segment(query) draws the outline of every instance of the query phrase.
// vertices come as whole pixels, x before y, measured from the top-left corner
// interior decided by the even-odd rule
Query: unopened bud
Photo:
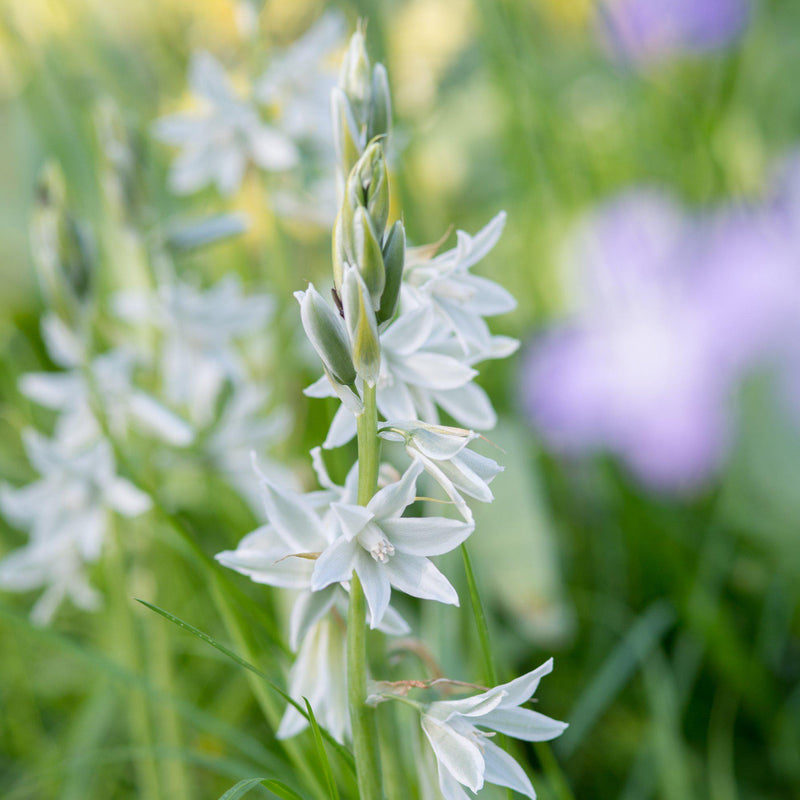
[[[364,117],[364,111],[369,100],[371,85],[371,69],[366,49],[363,33],[359,28],[352,36],[340,70],[339,85],[351,102],[356,117],[361,121]]]
[[[371,303],[369,293],[358,271],[352,267],[347,267],[342,287],[342,299],[344,307],[345,321],[350,339],[353,362],[358,373],[367,384],[374,385],[377,381],[380,370],[380,345],[376,319]]]
[[[341,89],[335,87],[331,94],[331,111],[333,126],[334,143],[338,165],[342,172],[346,177],[358,159],[364,147],[365,143],[347,97]]]
[[[341,318],[324,300],[311,283],[308,288],[305,292],[299,291],[294,294],[300,303],[302,324],[312,345],[320,357],[329,375],[340,384],[350,386],[355,382],[356,370],[351,356],[347,330]]]
[[[378,136],[388,136],[391,126],[392,119],[391,100],[389,88],[387,71],[382,64],[376,64],[373,70],[369,114],[367,122],[367,140],[370,141]]]
[[[385,281],[379,308],[376,315],[379,325],[391,320],[394,315],[399,297],[402,281],[405,257],[405,233],[403,223],[398,219],[389,231],[384,243],[382,254],[383,258]]]
[[[89,299],[95,264],[95,253],[89,235],[67,209],[64,177],[59,167],[52,163],[45,167],[40,177],[37,189],[36,205],[31,222],[31,245],[41,287],[47,302],[66,322],[75,322]]]
[[[374,140],[369,144],[351,172],[348,181],[345,202],[349,202],[354,206],[364,206],[370,215],[376,233],[382,237],[388,218],[389,208],[389,187],[388,172],[381,140]]]
[[[381,246],[372,225],[371,219],[365,209],[361,207],[356,210],[353,226],[353,234],[355,254],[355,263],[370,295],[372,308],[377,311],[380,305],[385,283],[385,272]]]

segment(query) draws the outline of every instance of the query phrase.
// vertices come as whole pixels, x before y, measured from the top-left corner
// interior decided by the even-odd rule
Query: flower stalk
[[[367,706],[366,606],[364,593],[358,576],[353,574],[350,584],[350,596],[348,612],[347,643],[348,702],[359,791],[361,800],[380,800],[381,796],[378,739],[374,710]],[[374,386],[364,386],[364,411],[357,417],[359,469],[358,503],[364,507],[373,496],[377,487],[380,442],[377,433],[377,418],[376,391]]]

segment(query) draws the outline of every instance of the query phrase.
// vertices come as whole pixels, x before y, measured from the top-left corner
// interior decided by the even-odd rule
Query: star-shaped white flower
[[[222,65],[206,51],[193,54],[189,71],[189,86],[202,107],[195,113],[179,113],[161,118],[154,124],[154,133],[161,141],[183,148],[170,169],[170,186],[177,194],[190,194],[212,182],[222,194],[233,194],[240,185],[249,162],[269,172],[282,172],[295,166],[299,159],[299,150],[289,134],[263,121],[251,101],[238,95]]]
[[[512,681],[477,695],[459,700],[433,702],[423,712],[421,723],[438,763],[440,789],[445,800],[469,800],[462,786],[479,793],[486,782],[509,788],[535,800],[536,795],[529,779],[519,764],[490,740],[495,732],[526,741],[546,741],[556,738],[566,729],[567,724],[550,718],[538,712],[520,707],[534,694],[541,678],[552,671],[554,661],[550,659],[538,668]]]
[[[245,295],[236,276],[228,276],[204,291],[188,283],[172,281],[160,285],[156,293],[129,291],[118,293],[114,299],[114,307],[117,314],[128,322],[138,325],[151,325],[163,335],[160,349],[161,369],[163,375],[165,396],[170,403],[188,410],[193,421],[202,426],[211,421],[218,395],[226,379],[236,384],[247,380],[247,368],[237,346],[257,332],[263,332],[270,318],[275,302],[267,295]]]
[[[458,597],[452,585],[428,558],[443,554],[462,544],[475,526],[460,521],[434,517],[418,518],[401,518],[403,510],[415,500],[416,481],[423,468],[422,463],[415,460],[399,481],[380,489],[365,507],[347,503],[334,503],[331,507],[341,527],[341,534],[322,552],[315,564],[311,582],[311,590],[320,590],[333,584],[349,581],[355,571],[361,581],[368,604],[371,628],[379,625],[389,605],[392,587],[413,596],[458,606]]]
[[[45,587],[46,591],[32,614],[38,622],[47,623],[63,598],[69,596],[83,609],[97,606],[97,594],[89,587],[85,575],[85,566],[97,560],[101,553],[110,514],[115,512],[128,517],[138,516],[150,508],[151,501],[148,495],[117,475],[112,449],[107,440],[101,440],[88,449],[77,452],[62,442],[47,439],[31,429],[22,432],[28,459],[42,477],[23,487],[0,486],[0,510],[11,524],[29,531],[30,540],[27,545],[11,553],[0,564],[0,587],[16,592]]]
[[[494,281],[470,274],[469,270],[493,249],[503,231],[506,219],[506,212],[501,212],[474,236],[458,230],[456,247],[434,257],[429,257],[430,248],[418,248],[409,252],[404,273],[403,302],[408,308],[423,307],[434,313],[455,336],[465,354],[488,354],[491,350],[491,335],[483,318],[510,312],[517,306],[512,295]]]

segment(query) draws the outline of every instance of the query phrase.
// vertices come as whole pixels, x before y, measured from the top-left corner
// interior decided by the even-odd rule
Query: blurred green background
[[[172,153],[149,135],[151,121],[185,103],[188,56],[199,47],[236,63],[244,46],[268,51],[291,42],[327,7],[367,19],[370,50],[388,68],[403,147],[395,169],[396,198],[414,243],[436,241],[451,225],[475,232],[502,208],[510,215],[505,234],[481,270],[519,298],[518,311],[494,321],[492,330],[526,339],[562,309],[556,265],[564,236],[581,213],[614,192],[642,183],[668,187],[691,206],[762,195],[772,161],[800,140],[799,46],[800,4],[787,0],[757,3],[748,32],[738,47],[637,72],[614,61],[597,45],[591,0],[397,0],[330,3],[266,0],[255,39],[243,46],[231,0],[4,0],[0,6],[0,383],[0,476],[16,484],[28,478],[18,431],[38,415],[14,388],[18,374],[48,363],[36,329],[42,308],[27,240],[37,174],[49,157],[61,162],[74,212],[102,225],[107,212],[93,111],[99,99],[111,97],[135,133],[149,213],[144,226],[192,214],[244,209],[254,222],[246,236],[177,260],[178,271],[207,283],[235,269],[250,287],[270,286],[286,294],[328,271],[329,233],[302,224],[275,224],[252,177],[230,201],[209,190],[187,199],[170,196],[164,179]],[[542,710],[573,725],[553,749],[578,798],[752,800],[800,797],[800,547],[797,536],[800,488],[796,436],[763,412],[756,385],[740,398],[744,421],[725,475],[700,496],[678,500],[650,495],[610,459],[567,464],[544,452],[518,410],[518,358],[482,368],[482,379],[502,418],[493,440],[506,450],[495,505],[478,509],[474,556],[503,670],[514,675],[555,654],[556,670],[539,691]],[[119,717],[139,705],[150,718],[155,756],[167,787],[183,785],[174,765],[188,765],[189,797],[217,797],[236,779],[283,767],[240,671],[161,619],[136,611],[134,619],[141,649],[128,653],[115,606],[143,596],[225,640],[207,582],[164,520],[137,522],[125,563],[131,580],[123,593],[112,568],[97,577],[111,599],[97,616],[64,610],[51,630],[30,627],[24,598],[7,595],[0,600],[0,795],[7,799],[137,797],[136,764],[147,755],[130,742]],[[177,510],[208,555],[233,544],[255,524],[249,509],[206,474]],[[447,671],[466,680],[479,661],[471,627],[448,609],[424,610],[422,624]],[[283,455],[293,465],[324,436],[332,408],[296,394],[315,374],[295,369],[289,377],[300,421]],[[286,662],[256,626],[242,634],[261,664],[280,675]],[[111,286],[135,283],[119,253],[107,247],[101,258]],[[269,608],[271,593],[233,575],[240,590]],[[3,527],[3,551],[20,542],[20,533]],[[546,782],[538,781],[541,797],[557,797]],[[165,711],[177,707],[180,731]]]

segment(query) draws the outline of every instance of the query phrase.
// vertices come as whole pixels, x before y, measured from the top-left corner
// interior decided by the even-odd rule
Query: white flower
[[[458,605],[457,594],[449,582],[427,557],[446,553],[462,543],[473,530],[474,525],[442,518],[400,518],[404,509],[415,500],[416,481],[423,468],[421,463],[415,460],[400,480],[379,490],[365,507],[347,503],[334,503],[331,507],[341,527],[341,534],[322,553],[316,561],[312,576],[311,589],[317,591],[336,583],[348,581],[355,571],[361,581],[369,608],[370,625],[373,629],[379,625],[389,604],[392,586],[412,596]]]
[[[494,460],[476,453],[468,448],[469,443],[479,436],[473,431],[450,427],[429,425],[419,422],[399,422],[391,421],[381,427],[380,434],[384,439],[403,442],[409,455],[421,461],[429,475],[436,480],[453,502],[466,521],[472,522],[473,515],[462,494],[470,496],[483,502],[492,502],[493,496],[488,484],[503,470]]]
[[[333,166],[332,127],[328,105],[328,96],[335,83],[335,71],[326,63],[333,52],[342,45],[345,28],[343,16],[335,11],[324,14],[295,42],[272,58],[267,68],[255,84],[254,95],[259,102],[274,109],[280,120],[281,128],[294,138],[312,139],[315,146],[328,152]]]
[[[244,295],[237,277],[227,276],[205,291],[186,283],[173,282],[162,284],[156,293],[130,291],[118,293],[114,300],[115,312],[130,323],[153,325],[163,336],[160,349],[165,396],[170,403],[187,409],[196,424],[205,425],[211,421],[218,395],[225,381],[230,379],[234,384],[247,380],[247,371],[236,345],[247,337],[265,329],[274,305],[271,297],[264,295]]]
[[[468,800],[462,785],[474,792],[480,791],[486,782],[509,788],[535,800],[536,795],[528,777],[516,761],[490,740],[493,731],[526,741],[548,741],[560,735],[568,725],[529,709],[519,707],[533,695],[542,677],[552,671],[553,662],[551,658],[538,668],[517,679],[474,696],[459,700],[434,702],[425,709],[421,723],[438,762],[440,789],[445,800]]]
[[[492,250],[502,233],[506,219],[506,212],[501,212],[474,236],[458,230],[456,247],[432,258],[428,257],[429,247],[409,251],[404,274],[403,303],[408,308],[426,307],[436,315],[455,336],[465,354],[476,354],[483,358],[489,357],[492,350],[491,335],[483,318],[513,311],[517,304],[513,296],[495,282],[469,273],[469,269]]]
[[[89,445],[102,437],[102,427],[96,417],[94,407],[101,406],[109,428],[116,436],[124,437],[130,423],[174,446],[186,446],[192,442],[194,434],[189,424],[149,395],[134,386],[132,380],[135,361],[133,354],[120,348],[108,351],[85,364],[83,348],[57,317],[49,315],[42,320],[42,329],[49,354],[54,361],[66,370],[62,372],[33,372],[21,376],[19,389],[25,396],[44,407],[59,411],[61,415],[56,425],[56,438],[63,444],[78,448]]]
[[[381,364],[377,385],[377,406],[384,418],[404,420],[420,419],[431,424],[439,424],[439,406],[465,427],[490,430],[496,423],[496,415],[484,390],[471,381],[478,374],[453,345],[453,335],[441,336],[442,328],[427,308],[419,308],[398,317],[380,336]],[[334,417],[329,433],[323,446],[328,449],[342,445],[351,440],[356,432],[355,416],[343,405]],[[333,396],[333,389],[324,378],[304,390],[308,396],[317,397]]]
[[[0,488],[0,510],[12,525],[29,530],[29,544],[7,556],[0,564],[0,587],[17,592],[44,586],[48,590],[33,613],[38,621],[47,622],[63,597],[69,596],[82,608],[94,607],[97,601],[84,576],[84,565],[96,561],[100,555],[110,512],[116,512],[129,517],[139,516],[151,507],[150,497],[117,474],[111,445],[102,439],[89,449],[76,452],[62,442],[47,439],[29,428],[22,433],[29,460],[42,477],[33,483],[17,488],[4,485]]]
[[[346,649],[346,631],[342,620],[328,616],[315,623],[304,640],[289,674],[288,694],[303,707],[303,698],[307,698],[317,720],[340,743],[350,736],[350,724],[347,696]],[[307,727],[308,721],[294,706],[288,705],[276,734],[278,739],[286,739],[298,734]]]
[[[285,487],[280,487],[270,480],[254,465],[258,474],[262,499],[268,522],[243,538],[235,550],[221,552],[215,557],[219,562],[251,578],[254,582],[297,591],[290,619],[290,647],[296,650],[308,630],[336,605],[346,617],[347,596],[337,584],[312,591],[312,578],[315,557],[326,549],[335,539],[338,523],[336,517],[329,512],[330,502],[336,498],[354,499],[357,471],[353,469],[344,488],[331,483],[317,450],[316,466],[324,491],[301,494]],[[408,626],[391,608],[382,630],[396,635],[408,631]]]
[[[265,413],[269,396],[267,391],[251,383],[243,383],[235,386],[212,430],[206,441],[205,448],[215,465],[227,478],[229,483],[246,499],[253,509],[260,512],[262,504],[259,482],[253,471],[251,455],[254,451],[258,452],[262,469],[276,482],[295,488],[296,480],[291,471],[276,461],[265,459],[264,452],[285,439],[291,426],[291,415],[288,409],[282,408]]]
[[[154,125],[155,135],[166,143],[182,147],[182,151],[173,164],[170,173],[170,185],[177,194],[189,194],[210,183],[215,183],[222,194],[231,194],[240,186],[248,162],[253,162],[264,170],[280,172],[294,167],[299,161],[299,152],[290,134],[264,122],[251,102],[236,93],[222,65],[207,52],[198,52],[192,57],[189,73],[189,86],[203,107],[197,114],[180,113],[161,118]]]

